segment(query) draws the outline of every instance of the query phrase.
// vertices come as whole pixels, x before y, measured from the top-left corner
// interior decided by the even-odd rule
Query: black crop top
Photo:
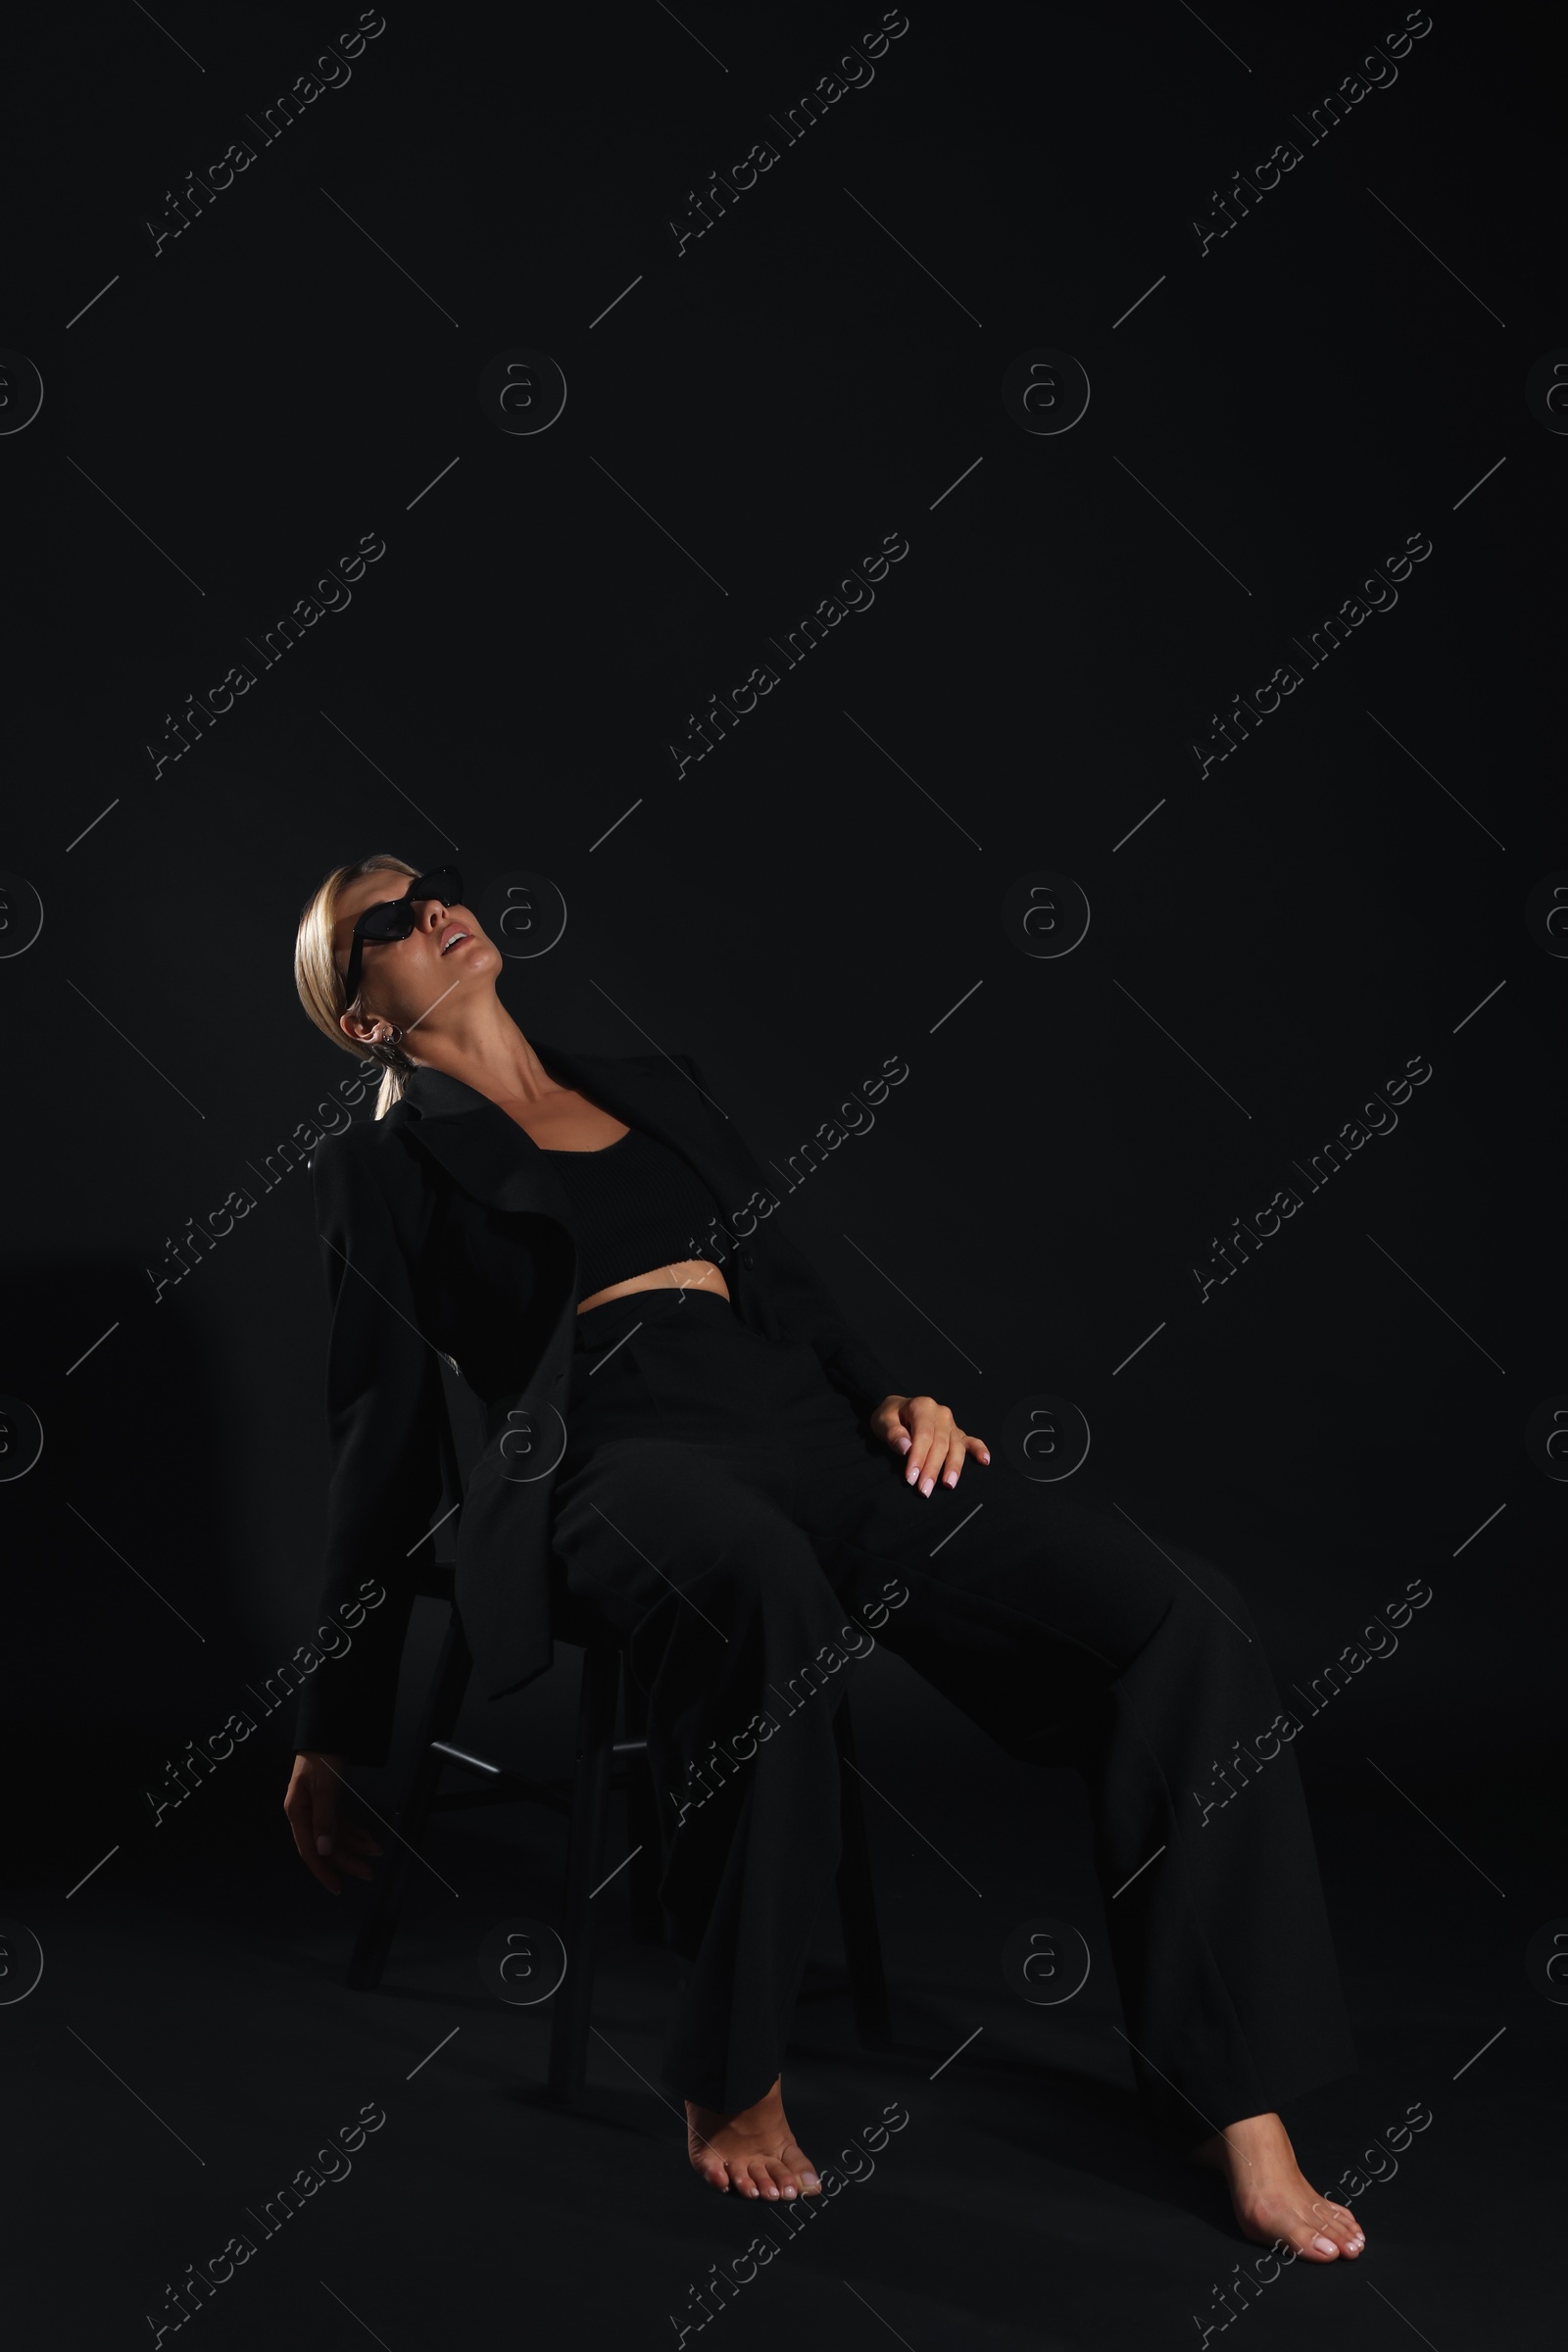
[[[632,1129],[611,1146],[585,1151],[549,1151],[571,1203],[578,1246],[578,1298],[676,1261],[710,1255],[708,1237],[718,1210],[708,1189],[683,1156],[641,1131]]]

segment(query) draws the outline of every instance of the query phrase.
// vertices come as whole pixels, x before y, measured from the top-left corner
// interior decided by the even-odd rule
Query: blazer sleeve
[[[830,1385],[854,1401],[863,1423],[887,1395],[903,1393],[876,1349],[849,1320],[808,1257],[775,1227],[771,1218],[760,1220],[742,1247],[755,1247],[759,1268],[787,1329],[809,1342],[819,1358]],[[773,1198],[773,1190],[757,1159],[732,1122],[725,1122],[725,1139],[749,1171],[759,1200]],[[689,1054],[674,1056],[709,1100],[712,1100],[701,1070]]]
[[[318,1749],[374,1766],[387,1760],[401,1659],[415,1594],[416,1569],[409,1552],[438,1516],[444,1489],[441,1418],[445,1411],[436,1349],[420,1332],[410,1272],[375,1170],[352,1132],[319,1144],[312,1157],[313,1191],[330,1311],[325,1388],[331,1464],[318,1623],[325,1635],[336,1624],[348,1624],[347,1647],[321,1657],[298,1694],[296,1750]]]

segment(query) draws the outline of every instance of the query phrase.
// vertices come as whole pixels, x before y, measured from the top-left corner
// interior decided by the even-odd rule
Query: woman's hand
[[[870,1415],[870,1429],[906,1458],[906,1484],[919,1484],[921,1494],[929,1498],[939,1478],[947,1486],[955,1488],[966,1458],[970,1453],[987,1466],[991,1456],[984,1441],[957,1428],[950,1409],[928,1396],[905,1396],[889,1395]]]
[[[381,1853],[382,1847],[358,1827],[339,1824],[338,1801],[341,1758],[311,1750],[297,1754],[283,1805],[299,1853],[312,1873],[333,1894],[342,1890],[334,1866],[368,1881],[371,1874],[367,1863],[355,1857]]]

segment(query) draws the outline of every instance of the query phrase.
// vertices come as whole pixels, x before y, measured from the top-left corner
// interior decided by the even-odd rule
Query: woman
[[[463,901],[461,878],[380,856],[330,872],[302,913],[294,962],[302,1004],[325,1036],[385,1065],[376,1118],[318,1147],[312,1171],[332,1309],[327,1403],[333,1451],[323,1614],[373,1581],[387,1595],[303,1691],[286,1810],[302,1859],[332,1892],[379,1847],[337,1818],[338,1765],[384,1762],[412,1595],[404,1563],[458,1497],[443,1484],[438,1358],[451,1360],[487,1406],[487,1445],[461,1496],[456,1598],[486,1695],[514,1691],[551,1663],[551,1632],[621,1642],[648,1701],[648,1746],[664,1824],[661,1898],[668,1939],[690,1964],[665,2050],[666,2081],[686,2106],[690,2162],[713,2187],[784,2199],[821,2185],[785,2119],[779,2068],[808,1936],[840,1854],[834,1674],[853,1622],[880,1636],[1013,1755],[1081,1770],[1140,2094],[1164,2135],[1224,2174],[1245,2234],[1328,2263],[1362,2250],[1360,2226],[1304,2180],[1273,2102],[1353,2066],[1299,1784],[1287,1749],[1220,1811],[1189,1796],[1279,1705],[1241,1594],[1203,1559],[1163,1549],[1125,1523],[991,1476],[988,1447],[930,1396],[903,1394],[787,1237],[765,1178],[689,1058],[590,1056],[524,1037],[495,995],[503,957]]]

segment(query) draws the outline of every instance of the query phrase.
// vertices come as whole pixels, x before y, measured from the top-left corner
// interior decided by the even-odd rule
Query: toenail
[[[1338,2249],[1332,2240],[1322,2234],[1314,2236],[1312,2242],[1314,2247],[1326,2255],[1332,2256],[1337,2254]]]
[[[820,2188],[819,2178],[809,2171],[803,2176],[805,2184],[808,2190],[816,2190]]]
[[[793,2185],[787,2185],[782,2192],[786,2200],[794,2199],[797,2195],[797,2191]]]

